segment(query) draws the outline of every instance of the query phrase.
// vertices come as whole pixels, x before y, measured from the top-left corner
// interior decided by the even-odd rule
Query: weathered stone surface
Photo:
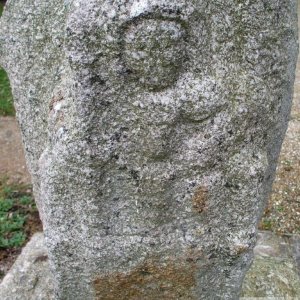
[[[260,299],[268,300],[291,299],[300,299],[300,266],[298,263],[300,256],[299,246],[300,242],[300,236],[280,237],[268,232],[260,232],[258,238],[258,242],[254,250],[255,259],[244,280],[241,300]],[[21,300],[54,299],[53,286],[53,279],[50,272],[47,254],[43,234],[36,234],[28,244],[10,272],[0,286],[0,295],[1,299],[8,300],[23,299]],[[113,278],[105,276],[95,281],[97,293],[101,293],[102,299],[131,299],[129,298],[147,299],[148,295],[142,295],[146,291],[139,289],[139,282],[142,280],[144,284],[149,284],[158,278],[156,274],[160,274],[159,280],[162,286],[172,286],[173,289],[167,289],[164,299],[176,299],[178,293],[183,287],[187,287],[195,284],[195,279],[192,275],[192,269],[184,269],[178,262],[172,261],[163,266],[155,264],[155,259],[147,263],[146,268],[138,269],[127,276],[120,274],[115,274]],[[151,295],[154,300],[157,290],[153,289]],[[146,272],[148,276],[140,276]]]
[[[243,286],[243,290],[241,299],[245,300],[256,299],[300,299],[300,266],[298,263],[300,256],[299,246],[300,240],[300,236],[295,235],[290,237],[279,237],[271,233],[264,232],[259,234],[259,238],[258,243],[254,249],[255,257],[254,262],[246,276]]]
[[[5,277],[0,285],[0,300],[54,300],[53,279],[49,269],[48,256],[44,241],[43,233],[36,233],[26,246],[9,272]]]
[[[297,52],[297,33],[296,0],[247,1],[229,0],[224,1],[144,0],[115,1],[93,0],[48,1],[44,0],[10,0],[0,24],[0,59],[10,76],[28,161],[44,226],[51,268],[55,273],[56,299],[99,299],[107,297],[106,285],[111,284],[110,295],[118,295],[123,283],[130,298],[144,297],[159,299],[174,297],[185,299],[237,299],[244,275],[251,262],[258,220],[273,179],[276,162],[289,116]]]

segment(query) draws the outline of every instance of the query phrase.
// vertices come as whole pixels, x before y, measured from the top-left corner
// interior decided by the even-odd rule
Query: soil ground
[[[273,186],[272,194],[270,198],[259,229],[271,230],[278,234],[287,234],[300,233],[300,56],[298,56],[298,60],[294,90],[293,105],[288,129],[282,148],[278,164],[276,176]],[[300,2],[299,0],[298,11],[298,15],[300,16]],[[299,18],[299,29],[300,27],[300,17]]]
[[[28,184],[32,183],[31,182],[30,176],[27,170],[26,165],[22,143],[19,129],[15,117],[0,117],[0,176],[1,177],[5,176],[9,178],[9,181],[16,183]]]

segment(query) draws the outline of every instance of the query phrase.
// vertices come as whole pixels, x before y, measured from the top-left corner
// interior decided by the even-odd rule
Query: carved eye
[[[176,81],[179,75],[186,56],[184,39],[187,31],[183,28],[182,24],[175,20],[148,19],[144,18],[136,22],[132,22],[127,28],[125,32],[124,43],[124,50],[123,57],[126,68],[130,71],[131,77],[141,83],[142,85],[151,90],[160,90],[168,87]]]

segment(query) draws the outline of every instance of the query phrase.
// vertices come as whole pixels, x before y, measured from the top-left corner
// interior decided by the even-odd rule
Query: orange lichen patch
[[[196,212],[201,213],[206,209],[207,205],[208,193],[208,189],[205,187],[201,186],[197,188],[193,196],[192,200],[193,208]]]
[[[190,259],[189,255],[183,259],[170,259],[165,262],[161,262],[156,259],[148,259],[144,264],[137,267],[128,273],[115,273],[105,276],[97,278],[94,282],[95,291],[97,300],[153,300],[164,299],[169,300],[182,299],[187,300],[198,299],[195,295],[196,280],[195,277],[197,269],[195,255]]]

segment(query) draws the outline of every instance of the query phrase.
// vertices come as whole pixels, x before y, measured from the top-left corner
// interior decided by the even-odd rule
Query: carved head
[[[169,87],[175,83],[181,71],[182,65],[186,58],[185,49],[185,41],[187,34],[184,23],[172,18],[155,18],[147,17],[136,18],[128,23],[123,34],[123,51],[122,55],[125,66],[130,75],[131,79],[136,80],[150,90],[160,90]]]

